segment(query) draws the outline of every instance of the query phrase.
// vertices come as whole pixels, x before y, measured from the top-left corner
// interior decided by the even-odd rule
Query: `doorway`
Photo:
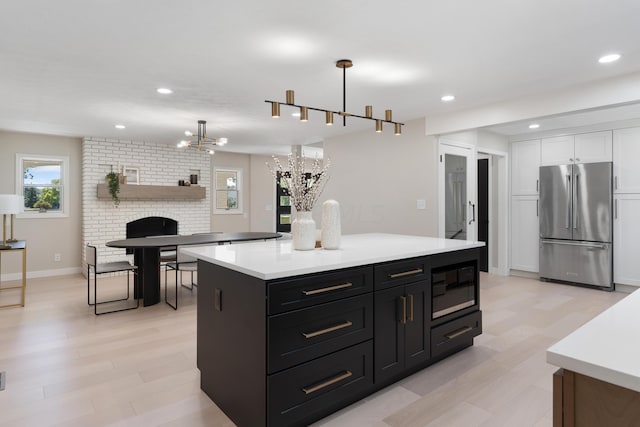
[[[484,242],[485,246],[480,248],[479,271],[489,272],[490,235],[489,230],[490,224],[489,217],[490,195],[490,178],[489,171],[491,158],[485,154],[478,154],[477,167],[477,231],[478,241]]]

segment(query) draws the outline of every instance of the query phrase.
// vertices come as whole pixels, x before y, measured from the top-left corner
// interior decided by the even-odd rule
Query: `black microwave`
[[[432,286],[432,319],[437,319],[460,310],[470,307],[476,304],[477,276],[475,263],[452,266],[448,266],[432,270],[431,280]]]

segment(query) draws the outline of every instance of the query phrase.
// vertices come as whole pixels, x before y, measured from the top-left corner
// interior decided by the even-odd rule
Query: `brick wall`
[[[127,222],[149,216],[167,217],[178,221],[178,234],[187,234],[210,231],[210,182],[211,160],[209,155],[198,151],[179,149],[173,145],[128,141],[113,140],[90,137],[83,139],[82,150],[82,214],[83,218],[82,235],[83,259],[84,261],[84,246],[89,242],[98,248],[98,257],[100,262],[125,259],[125,250],[105,247],[105,242],[125,238]],[[138,168],[140,185],[164,185],[177,186],[180,179],[189,180],[189,175],[198,173],[198,185],[206,187],[206,198],[199,200],[182,200],[178,201],[164,200],[121,200],[119,207],[115,207],[111,200],[98,200],[97,195],[97,183],[105,183],[105,175],[112,170],[116,171],[124,166]],[[83,261],[83,270],[87,269]]]

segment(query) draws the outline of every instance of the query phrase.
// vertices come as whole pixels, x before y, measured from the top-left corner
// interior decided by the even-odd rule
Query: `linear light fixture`
[[[213,148],[216,146],[223,146],[228,142],[227,138],[209,138],[206,133],[206,121],[202,120],[198,120],[198,124],[197,139],[193,141],[185,140],[180,141],[177,145],[180,148],[191,148],[200,151],[205,151],[209,154],[213,155],[215,152]],[[191,131],[185,131],[185,136],[195,136]]]
[[[294,90],[287,90],[284,103],[278,101],[268,100],[264,101],[271,104],[272,118],[280,118],[280,106],[284,105],[300,109],[300,121],[308,121],[308,110],[324,112],[326,125],[333,125],[333,115],[336,114],[343,117],[343,126],[346,126],[346,117],[353,117],[375,121],[375,132],[382,132],[384,123],[394,124],[394,135],[400,135],[404,123],[397,122],[392,120],[392,110],[385,110],[385,118],[381,119],[373,117],[372,106],[369,105],[365,106],[365,114],[361,115],[350,113],[346,111],[346,69],[353,66],[353,62],[347,59],[343,59],[336,62],[336,67],[343,69],[343,107],[342,111],[335,111],[327,109],[300,105],[295,103],[294,94]]]

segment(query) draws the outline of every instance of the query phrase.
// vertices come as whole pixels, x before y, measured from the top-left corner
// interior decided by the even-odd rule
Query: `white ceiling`
[[[197,119],[207,120],[209,137],[229,137],[228,151],[268,153],[276,146],[313,143],[333,135],[368,129],[375,135],[372,122],[350,118],[346,126],[325,127],[322,114],[311,112],[307,124],[287,116],[294,110],[283,106],[280,120],[272,120],[266,99],[283,100],[286,88],[296,90],[296,103],[340,111],[342,102],[342,76],[334,61],[343,58],[353,59],[354,67],[347,71],[347,111],[362,115],[366,104],[374,105],[374,116],[383,117],[385,108],[393,108],[394,120],[405,121],[548,91],[580,83],[604,79],[640,70],[640,3],[636,0],[473,0],[435,1],[327,0],[314,2],[287,0],[218,1],[208,0],[33,0],[3,1],[0,7],[0,129],[62,135],[89,136],[176,143],[187,129],[195,130]],[[599,65],[596,58],[611,51],[624,54],[615,64]],[[458,98],[447,105],[440,101],[441,95],[453,92]],[[169,86],[175,93],[161,96],[155,89]],[[128,126],[123,130],[114,129],[116,122]]]

